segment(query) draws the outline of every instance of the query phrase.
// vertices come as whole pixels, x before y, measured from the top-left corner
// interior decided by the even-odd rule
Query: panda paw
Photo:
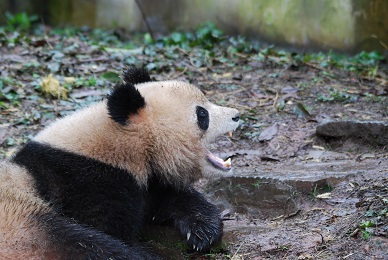
[[[218,216],[211,218],[204,216],[200,214],[196,214],[196,216],[193,216],[187,219],[186,223],[181,223],[181,233],[186,237],[187,243],[194,251],[199,251],[201,252],[209,250],[211,246],[216,244],[221,241],[222,236],[223,224],[221,218]]]

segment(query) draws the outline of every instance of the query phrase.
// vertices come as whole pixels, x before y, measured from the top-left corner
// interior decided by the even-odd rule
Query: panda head
[[[77,131],[64,131],[71,122],[58,124],[57,128],[61,128],[61,135],[49,129],[42,132],[36,139],[104,162],[130,171],[135,177],[139,183],[146,184],[148,179],[153,175],[168,183],[179,184],[187,184],[209,173],[215,174],[230,171],[231,167],[230,160],[226,162],[212,154],[206,147],[219,136],[232,131],[236,129],[239,123],[239,115],[236,109],[218,106],[209,102],[202,92],[193,85],[179,81],[166,81],[152,82],[146,70],[132,68],[124,73],[124,83],[116,85],[108,97],[106,102],[87,109],[83,112],[75,113],[72,125],[77,125]]]
[[[170,81],[152,82],[146,70],[138,69],[130,69],[124,73],[125,84],[118,84],[108,99],[108,111],[111,118],[125,130],[129,131],[135,126],[140,127],[148,137],[152,144],[149,148],[150,166],[154,172],[158,172],[172,181],[177,178],[183,181],[190,181],[201,176],[205,169],[207,173],[224,172],[230,171],[231,167],[230,160],[226,161],[216,157],[206,148],[209,142],[214,141],[218,136],[235,130],[239,123],[239,112],[235,109],[218,106],[209,102],[202,92],[193,85],[179,81]]]

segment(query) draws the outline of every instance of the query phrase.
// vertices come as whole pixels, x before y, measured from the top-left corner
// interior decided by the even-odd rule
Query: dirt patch
[[[318,198],[311,196],[301,195],[297,196],[298,204],[298,210],[290,214],[269,218],[259,218],[249,215],[231,214],[225,222],[226,239],[231,242],[236,253],[248,259],[275,258],[322,259],[346,258],[355,259],[385,259],[387,251],[386,246],[388,241],[387,236],[386,198],[388,194],[387,186],[388,182],[387,174],[380,173],[374,181],[365,182],[366,175],[358,176],[336,186],[327,198]],[[367,222],[373,222],[369,228],[362,227]],[[362,191],[369,190],[367,197]]]
[[[387,144],[370,142],[370,137],[319,137],[315,135],[316,127],[326,119],[388,122],[388,96],[387,63],[380,63],[373,75],[358,74],[333,66],[320,66],[318,61],[295,62],[294,55],[266,47],[238,52],[229,52],[228,46],[220,46],[211,51],[194,48],[188,51],[178,46],[157,47],[137,46],[109,41],[114,34],[94,39],[88,38],[95,32],[86,30],[70,36],[50,33],[46,27],[46,34],[32,35],[28,39],[10,34],[1,37],[0,59],[1,93],[0,130],[1,158],[9,157],[39,130],[57,118],[104,97],[123,69],[128,65],[147,66],[155,80],[175,79],[189,81],[202,89],[210,100],[222,105],[235,107],[241,111],[242,124],[232,138],[222,136],[211,148],[224,157],[232,157],[235,171],[232,177],[224,179],[215,186],[203,180],[197,184],[198,188],[207,190],[209,197],[223,209],[226,245],[221,252],[208,255],[185,253],[187,258],[248,259],[278,258],[291,259],[387,259],[388,227],[388,159]],[[42,92],[41,83],[51,72],[66,89],[69,99],[58,99]],[[235,189],[226,189],[236,184]],[[71,83],[66,83],[72,76]]]

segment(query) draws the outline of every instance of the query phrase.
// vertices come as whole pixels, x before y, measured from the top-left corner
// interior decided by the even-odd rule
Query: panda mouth
[[[216,156],[209,151],[208,150],[206,155],[207,159],[214,167],[223,171],[227,171],[231,170],[232,166],[231,162],[231,158],[228,158],[228,159],[224,161],[224,160]]]

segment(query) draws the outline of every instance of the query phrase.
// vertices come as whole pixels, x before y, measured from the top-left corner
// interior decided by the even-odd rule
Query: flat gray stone
[[[384,172],[388,174],[388,161],[384,159],[378,161],[365,159],[365,161],[345,160],[325,161],[314,162],[306,161],[292,164],[276,168],[269,172],[262,169],[257,169],[257,171],[243,172],[239,171],[233,175],[215,180],[210,180],[205,189],[205,193],[209,196],[211,202],[215,204],[222,210],[232,210],[230,211],[250,215],[259,218],[275,218],[279,216],[287,216],[299,210],[302,206],[296,194],[303,194],[312,196],[316,189],[316,195],[327,192],[325,189],[334,187],[353,176],[370,172],[371,169],[376,172]]]
[[[351,137],[362,138],[369,142],[374,143],[380,145],[388,145],[388,122],[378,121],[340,121],[333,121],[329,120],[331,121],[326,121],[317,126],[316,130],[316,134],[320,136],[335,137]]]

